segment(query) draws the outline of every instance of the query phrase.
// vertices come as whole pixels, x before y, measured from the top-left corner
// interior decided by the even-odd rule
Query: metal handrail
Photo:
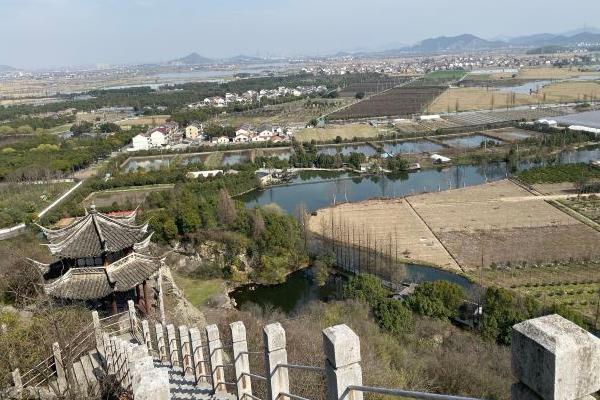
[[[276,365],[276,368],[282,367],[284,368],[293,369],[306,370],[316,372],[324,372],[326,368],[322,367],[301,365],[299,365],[289,364],[281,363]]]
[[[375,393],[395,396],[423,400],[482,400],[476,398],[438,394],[423,392],[411,391],[396,389],[390,389],[377,387],[361,386],[355,386],[353,385],[348,387],[342,397],[343,398],[349,393],[347,392],[354,390],[364,392]]]
[[[290,393],[280,392],[277,397],[278,398],[282,397],[280,396],[285,396],[295,400],[310,400],[307,398],[291,394]]]
[[[258,375],[247,372],[245,372],[241,373],[242,376],[246,376],[257,379],[267,381],[267,378],[263,376]]]
[[[123,312],[115,314],[110,315],[106,317],[100,318],[99,321],[103,321],[109,319],[117,317],[125,314],[129,312],[127,311],[123,311]]]
[[[21,376],[22,378],[26,376],[40,366],[54,357],[54,355],[51,355],[39,363],[23,374]]]
[[[244,393],[242,396],[242,397],[246,396],[254,400],[261,400],[261,399],[253,395],[248,393]]]

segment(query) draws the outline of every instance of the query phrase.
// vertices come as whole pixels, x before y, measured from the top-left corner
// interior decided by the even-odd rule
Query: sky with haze
[[[521,35],[546,32],[557,33],[600,24],[600,0],[505,0],[499,1],[477,0],[177,0],[0,0],[0,63],[22,68],[29,68],[108,63],[113,64],[167,61],[194,52],[213,58],[239,55],[281,56],[331,54],[340,51],[377,50],[415,43],[426,38],[471,33],[484,38]]]

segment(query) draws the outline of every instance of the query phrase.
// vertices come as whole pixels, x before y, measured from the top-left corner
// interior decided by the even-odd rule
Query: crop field
[[[354,245],[381,251],[391,257],[440,266],[449,269],[457,270],[458,266],[427,226],[414,211],[407,201],[396,199],[394,200],[373,200],[357,203],[347,203],[320,210],[317,215],[310,218],[309,227],[310,231],[328,238],[349,238]],[[354,227],[354,234],[350,233]]]
[[[329,119],[346,119],[365,118],[389,116],[409,116],[427,110],[429,103],[442,93],[446,87],[423,87],[413,88],[405,87],[395,88],[374,96],[333,113],[329,115]]]
[[[171,115],[152,115],[154,116],[139,117],[128,119],[123,120],[116,122],[119,126],[123,127],[134,126],[156,126],[165,123],[170,116]]]
[[[511,182],[506,180],[473,187],[421,195],[408,198],[415,210],[446,247],[463,268],[475,268],[481,264],[481,253],[483,248],[484,264],[530,263],[549,262],[576,259],[591,258],[600,256],[600,233],[559,210]]]
[[[300,125],[304,126],[309,120],[319,117],[324,114],[339,109],[356,101],[353,94],[352,98],[323,99],[311,100],[302,100],[294,101],[282,104],[270,105],[257,109],[246,111],[220,115],[214,118],[211,122],[231,125],[236,127],[246,123],[255,126],[263,124],[284,125]]]
[[[379,79],[353,83],[343,88],[339,93],[340,97],[355,97],[357,93],[365,93],[365,95],[371,95],[391,88],[407,81],[410,78],[404,77],[389,77],[381,76]]]
[[[546,304],[560,304],[565,305],[579,312],[590,319],[595,320],[600,298],[600,260],[533,265],[523,267],[518,265],[502,268],[483,269],[484,284],[491,283],[529,295]]]
[[[49,205],[63,193],[72,187],[75,183],[63,183],[39,184],[29,184],[25,185],[9,184],[0,186],[0,228],[14,225],[29,220],[45,207]]]
[[[541,80],[554,79],[564,79],[576,77],[586,75],[584,76],[593,75],[598,75],[600,79],[600,74],[592,72],[580,72],[575,69],[563,68],[526,68],[519,71],[518,77],[522,79],[537,79]]]
[[[345,140],[357,138],[362,138],[366,139],[373,138],[377,138],[380,131],[372,126],[367,124],[348,124],[346,125],[337,125],[328,126],[325,128],[305,128],[295,133],[295,138],[302,142],[310,142],[312,139],[318,142],[327,141],[332,141],[338,136]]]
[[[548,85],[541,89],[541,94],[532,96],[539,101],[550,103],[562,102],[585,101],[595,101],[600,99],[600,85],[599,81],[566,81]]]
[[[174,185],[170,184],[165,185],[156,185],[127,188],[121,188],[117,190],[110,190],[92,193],[83,201],[83,205],[88,206],[92,204],[92,203],[99,207],[109,207],[115,205],[122,206],[126,209],[131,209],[136,207],[144,201],[151,192],[171,190]]]
[[[467,72],[462,70],[442,70],[440,71],[436,71],[429,73],[425,75],[424,79],[437,80],[448,80],[459,79],[466,75]]]
[[[516,128],[503,128],[499,129],[484,131],[485,135],[489,136],[508,142],[513,142],[533,137],[540,137],[542,134],[538,132],[524,130]]]

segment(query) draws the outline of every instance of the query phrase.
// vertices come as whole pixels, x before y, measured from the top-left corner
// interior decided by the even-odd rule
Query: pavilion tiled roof
[[[52,297],[74,300],[82,300],[101,299],[114,292],[125,292],[134,288],[155,274],[163,263],[163,259],[134,252],[123,258],[105,267],[78,267],[69,269],[65,274],[51,282],[44,285],[45,292]]]
[[[93,208],[87,215],[76,220],[70,226],[55,230],[39,226],[50,243],[46,244],[53,255],[63,258],[81,258],[98,256],[106,252],[115,252],[132,247],[141,243],[147,243],[148,235],[148,224],[135,225],[135,210],[131,215],[124,217],[112,217],[98,212]]]

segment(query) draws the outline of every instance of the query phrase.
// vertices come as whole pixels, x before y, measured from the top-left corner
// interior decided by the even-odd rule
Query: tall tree
[[[221,189],[219,192],[218,204],[217,209],[217,215],[220,223],[224,225],[233,225],[237,217],[237,213],[234,202],[226,189]]]

